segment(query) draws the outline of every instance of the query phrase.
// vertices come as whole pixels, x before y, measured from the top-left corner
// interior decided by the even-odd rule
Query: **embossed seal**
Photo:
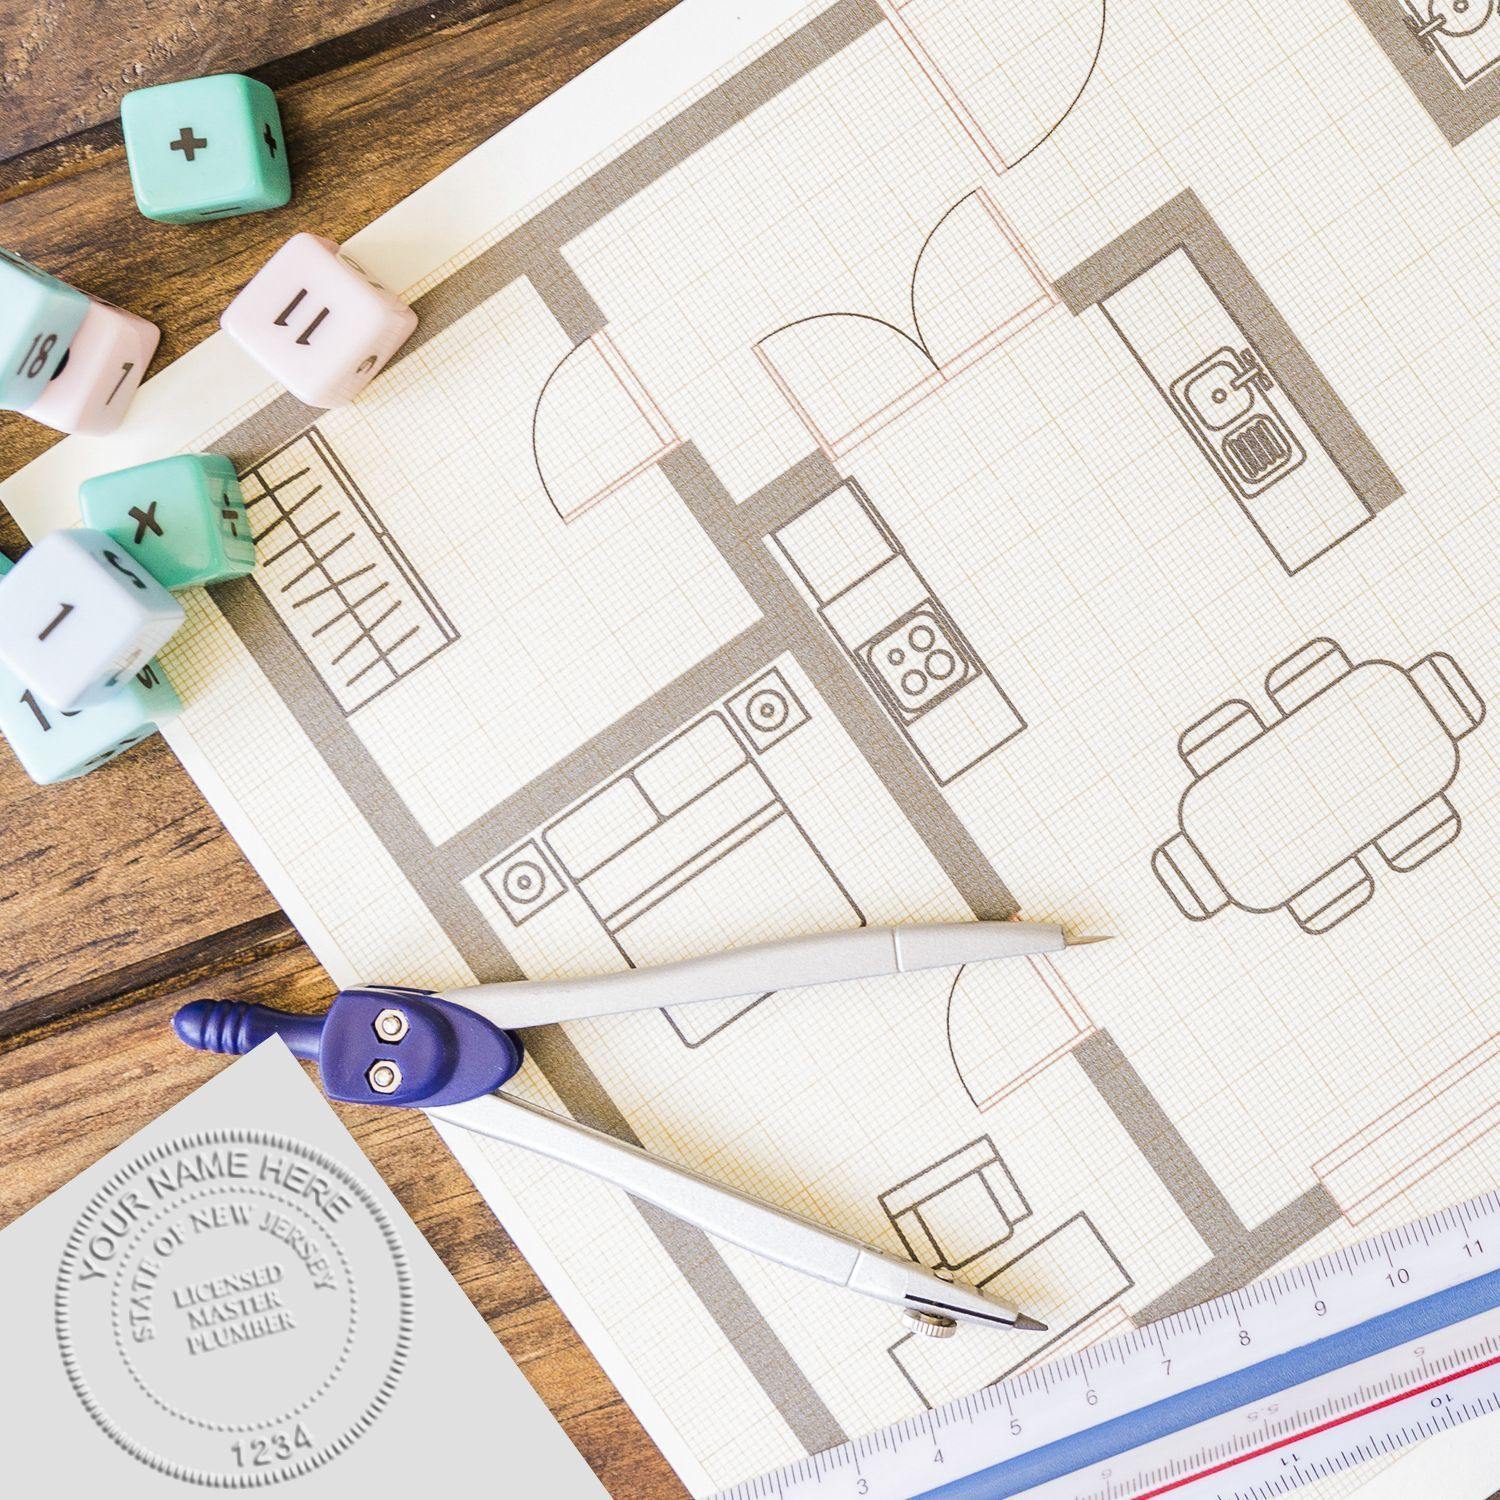
[[[137,1156],[93,1196],[68,1239],[56,1285],[55,1318],[61,1356],[74,1389],[99,1425],[129,1453],[167,1475],[220,1488],[263,1486],[304,1474],[346,1450],[369,1427],[392,1394],[405,1363],[412,1321],[412,1279],[395,1226],[363,1184],[326,1154],[292,1138],[249,1130],[219,1130],[178,1138]]]

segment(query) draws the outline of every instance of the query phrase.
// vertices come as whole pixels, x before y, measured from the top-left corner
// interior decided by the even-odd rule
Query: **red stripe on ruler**
[[[1397,1395],[1391,1396],[1281,1439],[1135,1496],[1133,1500],[1152,1500],[1193,1483],[1343,1425],[1500,1364],[1500,1354]]]

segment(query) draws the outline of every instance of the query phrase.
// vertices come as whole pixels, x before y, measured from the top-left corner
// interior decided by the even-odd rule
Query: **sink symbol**
[[[1270,397],[1273,382],[1253,350],[1223,347],[1217,349],[1171,383],[1171,394],[1186,426],[1233,490],[1243,498],[1252,497],[1301,464],[1306,454]]]
[[[1220,350],[1178,382],[1178,397],[1207,429],[1217,430],[1229,425],[1247,413],[1255,402],[1255,384],[1264,378],[1253,361],[1244,369],[1230,349]]]
[[[1500,4],[1495,0],[1403,0],[1403,18],[1407,27],[1424,51],[1441,59],[1460,87],[1467,88],[1493,72],[1500,63]]]
[[[1490,19],[1494,11],[1494,0],[1426,0],[1426,17],[1419,21],[1414,18],[1408,21],[1409,27],[1429,51],[1435,50],[1430,39],[1433,35],[1454,37],[1471,35],[1480,30]]]

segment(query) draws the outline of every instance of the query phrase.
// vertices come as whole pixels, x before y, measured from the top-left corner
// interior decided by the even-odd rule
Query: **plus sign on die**
[[[109,535],[91,529],[55,530],[33,546],[0,581],[0,663],[40,702],[62,712],[105,702],[130,676],[143,669],[184,620],[183,610],[173,597]]]
[[[183,151],[186,162],[193,163],[196,159],[196,152],[206,148],[208,143],[206,138],[196,136],[190,126],[183,126],[176,139],[170,142],[170,149]]]
[[[272,91],[260,82],[238,74],[220,74],[132,91],[122,101],[121,118],[133,188],[140,211],[149,218],[167,222],[188,222],[233,216],[281,206],[289,200],[291,188],[278,108]]]
[[[222,327],[305,404],[320,408],[348,403],[369,383],[415,330],[417,315],[397,296],[373,278],[331,240],[301,232],[286,242],[238,295],[220,318]]]

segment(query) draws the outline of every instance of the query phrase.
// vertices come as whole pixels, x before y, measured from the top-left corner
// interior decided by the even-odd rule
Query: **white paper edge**
[[[433,1124],[465,1172],[481,1171],[497,1186],[485,1197],[523,1255],[672,1468],[694,1496],[708,1496],[720,1488],[692,1452],[687,1441],[636,1375],[625,1353],[579,1293],[571,1278],[516,1202],[483,1155],[480,1142],[469,1133],[451,1125]]]
[[[754,5],[713,0],[683,0],[673,9],[346,241],[375,275],[395,286],[408,287],[609,148],[808,7],[808,0],[760,0]],[[280,391],[240,347],[217,332],[143,384],[123,425],[107,437],[74,436],[57,444],[0,485],[0,497],[30,539],[77,520],[76,489],[85,478],[176,452],[222,415]],[[716,1486],[518,1204],[503,1187],[485,1199],[661,1452],[694,1495],[710,1493]],[[230,789],[190,737],[168,724],[162,733],[271,892],[336,984],[345,986],[378,976],[361,976],[290,879]],[[439,1130],[462,1169],[495,1182],[494,1170],[462,1132]],[[286,230],[319,228],[306,203],[294,200],[303,219]],[[207,414],[203,391],[214,392]]]
[[[397,287],[409,287],[581,168],[809,6],[807,0],[760,0],[754,5],[723,0],[685,0],[346,241],[375,276]],[[106,437],[74,436],[56,445],[0,485],[0,497],[31,539],[77,519],[76,489],[85,478],[176,452],[219,417],[281,390],[239,346],[221,332],[212,335],[142,386],[122,427]],[[320,229],[310,205],[295,198],[285,232]],[[205,391],[211,391],[212,416],[205,418]]]

